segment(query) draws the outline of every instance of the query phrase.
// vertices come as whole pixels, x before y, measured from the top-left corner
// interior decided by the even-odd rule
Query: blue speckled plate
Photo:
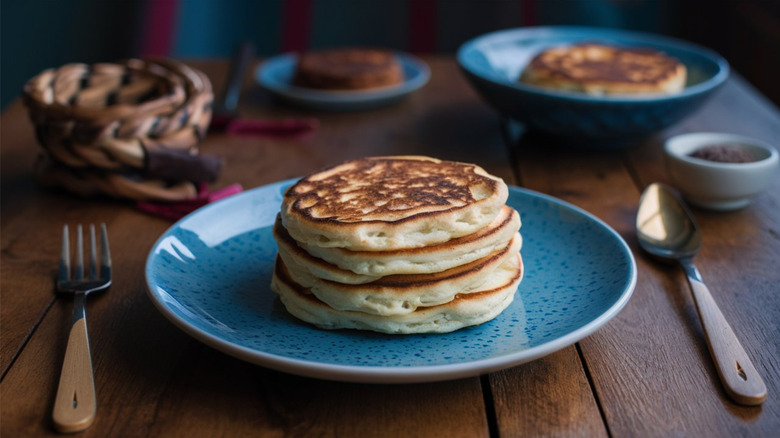
[[[347,381],[383,383],[434,381],[473,376],[514,366],[549,354],[588,336],[616,315],[628,301],[636,282],[636,265],[630,249],[616,232],[588,213],[555,198],[511,186],[508,204],[521,212],[525,275],[512,305],[495,319],[487,323],[447,334],[415,335],[389,335],[359,331],[324,331],[291,318],[269,287],[276,246],[270,231],[289,180],[250,190],[205,207],[180,220],[162,235],[149,254],[146,271],[149,295],[157,308],[178,327],[210,346],[247,361],[281,371],[318,378]]]
[[[298,87],[291,84],[297,60],[297,55],[292,53],[280,55],[269,59],[258,67],[255,74],[258,83],[279,98],[292,104],[310,109],[332,111],[351,111],[371,109],[391,104],[397,101],[426,84],[430,77],[430,69],[423,61],[409,54],[398,52],[396,56],[403,70],[404,76],[404,82],[399,85],[366,90],[344,91],[316,90]]]

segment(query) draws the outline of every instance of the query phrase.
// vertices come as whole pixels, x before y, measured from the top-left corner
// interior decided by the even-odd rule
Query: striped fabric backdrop
[[[143,52],[158,55],[170,53],[176,56],[221,56],[231,51],[239,42],[249,40],[254,42],[260,55],[339,45],[371,45],[388,47],[419,53],[446,52],[455,50],[459,44],[471,37],[491,30],[533,24],[534,0],[498,1],[367,0],[274,0],[261,2],[237,0],[159,0],[151,2],[145,25],[148,31],[144,39]]]
[[[417,53],[454,52],[460,44],[472,37],[494,30],[539,24],[583,24],[655,30],[664,25],[662,3],[654,0],[327,0],[149,0],[145,26],[147,31],[142,52],[157,55],[170,54],[183,57],[226,56],[241,41],[253,41],[260,55],[344,45],[368,45],[388,47]]]
[[[531,25],[560,24],[597,25],[669,33],[673,28],[667,17],[676,15],[668,11],[675,0],[121,0],[27,0],[2,2],[0,33],[2,74],[0,96],[3,106],[16,97],[25,81],[43,69],[71,62],[99,62],[139,56],[168,56],[188,58],[229,57],[240,42],[253,41],[258,56],[268,56],[284,52],[345,45],[363,45],[378,46],[418,53],[452,53],[469,38],[494,30]]]

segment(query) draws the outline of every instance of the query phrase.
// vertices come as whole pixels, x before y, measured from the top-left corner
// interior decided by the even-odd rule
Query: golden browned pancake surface
[[[645,48],[631,48],[594,44],[580,44],[576,45],[556,47],[546,50],[534,57],[521,76],[521,82],[559,90],[582,92],[593,95],[650,94],[667,94],[679,92],[684,88],[687,72],[685,66],[676,59],[656,50]]]
[[[392,157],[370,157],[350,161],[319,171],[300,180],[285,192],[281,210],[282,223],[293,238],[308,245],[376,251],[419,247],[442,242],[475,232],[492,222],[502,209],[508,196],[508,190],[504,182],[475,165],[441,160],[419,156],[396,156]]]
[[[400,64],[392,52],[384,50],[365,48],[344,48],[304,53],[299,57],[293,81],[294,85],[309,88],[328,90],[352,90],[369,89],[400,84],[403,80],[403,73]]]

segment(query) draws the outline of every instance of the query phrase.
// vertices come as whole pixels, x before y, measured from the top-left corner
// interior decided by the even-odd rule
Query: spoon
[[[743,405],[759,405],[766,399],[767,391],[766,386],[712,297],[693,261],[701,245],[701,236],[691,214],[675,192],[664,184],[654,183],[646,188],[640,199],[636,224],[638,239],[641,247],[650,254],[662,259],[678,261],[686,274],[703,328],[708,347],[721,381],[728,395],[736,402]]]

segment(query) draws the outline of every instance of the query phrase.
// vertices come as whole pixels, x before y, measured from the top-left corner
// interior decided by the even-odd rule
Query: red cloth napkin
[[[206,183],[200,183],[198,188],[199,192],[197,197],[191,200],[175,202],[165,202],[141,201],[137,202],[136,207],[140,210],[150,214],[163,217],[172,220],[177,220],[203,206],[243,191],[243,187],[237,183],[225,187],[215,191],[210,191]]]
[[[319,125],[319,120],[311,118],[293,119],[257,119],[235,118],[216,116],[212,119],[211,128],[216,131],[220,130],[230,135],[250,137],[287,138],[294,138],[304,136],[313,133]]]

